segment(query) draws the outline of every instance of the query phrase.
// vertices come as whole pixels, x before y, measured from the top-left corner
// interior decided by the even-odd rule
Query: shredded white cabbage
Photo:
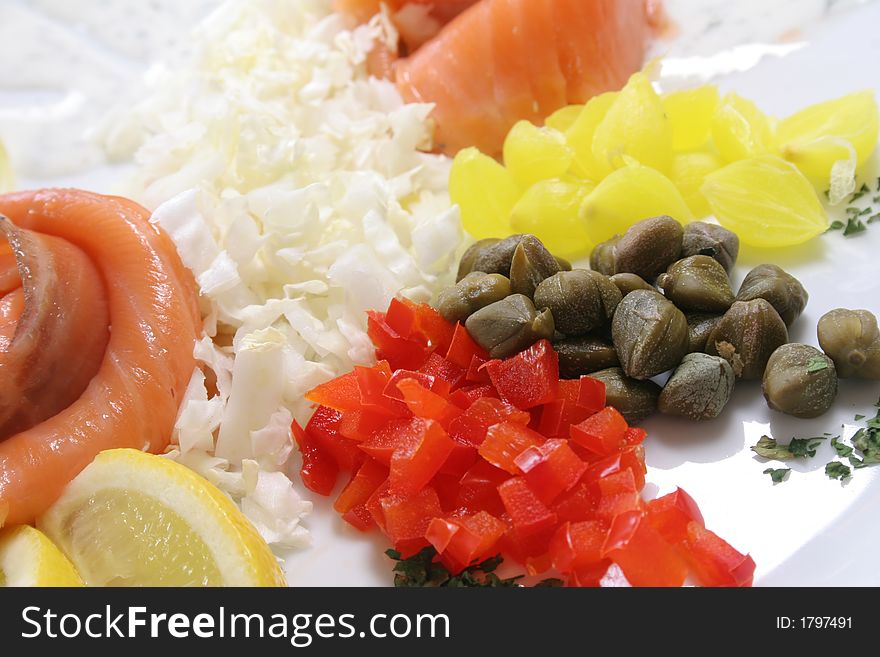
[[[169,233],[200,285],[207,338],[197,345],[196,355],[210,375],[194,374],[177,422],[173,457],[200,472],[231,495],[270,543],[299,547],[308,539],[298,520],[312,507],[292,489],[290,418],[306,423],[312,410],[303,395],[314,386],[374,358],[366,332],[365,309],[384,309],[397,292],[424,302],[447,280],[462,239],[458,210],[450,206],[447,189],[449,159],[423,152],[430,143],[429,105],[404,104],[393,84],[367,77],[365,59],[375,40],[390,38],[383,18],[352,30],[343,17],[331,13],[329,0],[250,0],[227,3],[208,18],[195,34],[194,61],[153,73],[144,101],[111,124],[105,135],[108,152],[122,159],[135,148],[138,171],[131,195],[156,211],[153,219]]]

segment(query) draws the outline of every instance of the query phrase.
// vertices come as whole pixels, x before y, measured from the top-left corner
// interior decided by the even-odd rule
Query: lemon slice
[[[164,458],[128,449],[104,451],[69,484],[60,498],[38,521],[38,525],[62,550],[75,565],[86,584],[94,586],[284,586],[285,582],[282,571],[268,546],[232,501],[207,481],[184,466]]]
[[[15,587],[66,587],[83,586],[83,582],[70,562],[45,534],[29,526],[17,526],[0,530],[0,586]]]

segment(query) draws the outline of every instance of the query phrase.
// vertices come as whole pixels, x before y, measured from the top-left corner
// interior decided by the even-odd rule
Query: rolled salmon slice
[[[0,436],[0,524],[29,523],[57,498],[66,484],[106,448],[127,447],[160,453],[168,444],[180,402],[195,366],[192,347],[201,331],[196,284],[180,260],[171,240],[149,221],[149,212],[131,201],[75,190],[51,190],[0,195],[0,212],[8,218],[21,235],[38,238],[55,248],[60,244],[82,254],[96,273],[97,281],[76,284],[82,294],[87,293],[106,305],[106,321],[96,314],[84,318],[65,296],[54,296],[60,324],[52,332],[68,331],[81,340],[88,340],[91,334],[104,337],[106,344],[96,369],[81,394],[62,410],[28,428]],[[25,306],[17,320],[23,322],[31,303],[43,303],[43,298],[30,299],[25,288]],[[68,282],[76,276],[70,271],[63,278]],[[45,294],[47,289],[38,281],[37,288]],[[73,346],[65,350],[72,357]],[[58,262],[55,271],[64,271]]]
[[[396,81],[407,102],[434,102],[435,138],[438,149],[450,155],[467,146],[476,146],[489,155],[500,156],[504,136],[518,119],[528,119],[538,123],[564,104],[583,103],[594,95],[622,87],[630,75],[641,68],[652,25],[652,0],[481,0],[451,21],[439,34],[416,52],[396,63]],[[488,76],[492,85],[481,84],[478,93],[473,92],[474,82],[482,82]],[[487,43],[488,55],[473,43]],[[499,125],[497,115],[504,117]]]

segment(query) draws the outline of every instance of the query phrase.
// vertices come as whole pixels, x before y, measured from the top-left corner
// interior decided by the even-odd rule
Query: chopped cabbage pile
[[[300,547],[309,537],[298,521],[312,506],[298,496],[289,478],[296,468],[290,421],[307,422],[312,410],[302,396],[314,386],[374,358],[363,311],[384,308],[396,293],[425,302],[448,280],[462,240],[458,210],[450,205],[447,189],[449,160],[425,152],[430,146],[430,105],[404,104],[393,84],[367,76],[365,59],[376,40],[397,38],[381,17],[355,30],[330,9],[329,0],[247,0],[224,4],[201,25],[194,37],[192,61],[152,73],[143,101],[116,118],[103,135],[108,153],[122,159],[134,154],[138,170],[130,194],[155,211],[153,219],[170,234],[200,287],[207,336],[195,350],[206,371],[195,372],[177,421],[173,457],[200,472],[234,497],[270,543]]]

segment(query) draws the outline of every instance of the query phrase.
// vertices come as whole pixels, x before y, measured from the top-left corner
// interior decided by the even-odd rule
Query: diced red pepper
[[[741,554],[717,535],[701,526],[700,522],[690,522],[687,527],[687,533],[684,550],[685,556],[699,582],[705,586],[718,587],[748,587],[752,585],[755,567],[753,559],[748,555]]]
[[[602,578],[604,577],[612,563],[609,559],[603,559],[602,561],[582,567],[569,574],[565,581],[566,586],[575,587],[589,587],[594,588],[600,586]]]
[[[401,400],[391,399],[383,394],[393,374],[387,361],[379,361],[374,367],[355,366],[354,371],[357,381],[362,409],[368,411],[389,416],[404,417],[411,415]]]
[[[568,438],[571,425],[578,424],[597,411],[578,406],[578,398],[580,391],[580,382],[573,380],[559,380],[559,398],[541,407],[541,416],[538,430],[543,434],[550,437]]]
[[[395,419],[390,420],[369,438],[358,444],[359,448],[371,457],[384,464],[390,465],[392,456],[395,450],[406,441],[415,440],[423,431],[423,421],[417,418]]]
[[[439,499],[435,490],[430,487],[424,487],[415,495],[408,497],[402,497],[394,495],[386,495],[380,499],[380,505],[384,516],[385,532],[396,546],[406,546],[407,551],[415,549],[418,544],[428,545],[424,535],[432,519],[442,515]]]
[[[577,383],[578,387],[577,405],[590,413],[597,413],[606,407],[606,390],[605,383],[597,379],[592,378],[588,376],[582,376]]]
[[[385,320],[390,327],[401,337],[410,340],[418,329],[417,324],[416,305],[412,302],[404,298],[397,297],[391,301],[385,315]]]
[[[541,561],[553,561],[549,556],[549,547],[555,528],[555,523],[540,531],[524,536],[514,527],[510,527],[499,542],[499,547],[502,554],[508,555],[517,561],[524,564],[532,563],[533,565]],[[509,523],[510,518],[502,518]]]
[[[471,514],[483,509],[495,516],[500,517],[504,510],[498,491],[498,486],[509,478],[509,474],[479,458],[461,478],[455,507],[467,509]]]
[[[488,427],[485,440],[479,445],[479,454],[488,462],[512,474],[518,474],[522,472],[515,460],[523,452],[531,447],[537,447],[545,442],[545,438],[540,434],[520,424],[513,422],[507,421]]]
[[[451,400],[462,408],[467,408],[480,399],[485,398],[498,399],[498,395],[493,386],[489,384],[476,384],[478,385],[466,386],[461,388],[452,393]]]
[[[527,448],[514,458],[514,463],[524,475],[527,484],[545,504],[551,504],[558,496],[576,485],[588,466],[571,449],[566,440],[552,439],[541,445]]]
[[[340,435],[350,440],[357,442],[362,442],[368,439],[386,423],[390,418],[386,415],[364,410],[360,411],[346,411],[342,413],[342,417],[338,429]]]
[[[313,402],[339,411],[354,410],[360,410],[362,406],[356,373],[350,372],[322,384],[318,385],[306,394],[306,399]]]
[[[384,532],[386,530],[384,513],[382,507],[381,500],[389,495],[388,489],[390,484],[386,478],[379,486],[368,499],[364,505],[365,508],[370,515],[374,523]]]
[[[622,415],[615,409],[609,406],[592,415],[579,424],[571,426],[570,439],[599,456],[606,456],[620,452],[624,444],[624,439],[628,426]]]
[[[687,539],[688,525],[693,521],[704,527],[704,521],[701,513],[694,499],[679,487],[674,492],[647,502],[648,519],[654,528],[672,545],[678,545]]]
[[[597,488],[601,497],[624,493],[639,493],[634,476],[630,469],[625,469],[618,472],[610,474],[599,479],[596,483]]]
[[[475,342],[466,329],[461,323],[456,323],[450,345],[445,355],[448,360],[462,369],[469,370],[474,358],[478,358],[484,362],[489,358],[487,352]]]
[[[472,446],[462,444],[457,441],[453,440],[453,448],[442,467],[440,473],[454,476],[458,479],[464,476],[469,469],[478,461],[479,455],[476,448]]]
[[[391,492],[400,495],[414,495],[424,487],[444,465],[456,445],[439,424],[431,420],[415,419],[421,425],[420,429],[410,434],[397,447],[392,454],[389,479]]]
[[[368,458],[360,467],[339,495],[333,505],[336,511],[343,514],[356,507],[365,505],[369,498],[382,484],[388,478],[388,467]]]
[[[418,304],[415,308],[417,326],[419,331],[427,340],[432,349],[442,354],[447,353],[451,344],[454,335],[455,325],[445,320],[439,312],[428,304]]]
[[[489,361],[485,366],[492,382],[502,399],[522,409],[526,410],[555,400],[558,395],[559,378],[558,357],[548,340],[541,340],[519,354],[502,361]]]
[[[367,509],[365,505],[359,505],[349,510],[342,514],[343,520],[359,530],[365,532],[376,526],[376,524],[371,513]]]
[[[376,348],[377,358],[381,360],[387,360],[394,370],[401,369],[416,370],[424,364],[430,352],[428,348],[417,342],[403,337],[396,332],[388,324],[383,313],[368,310],[368,335]]]
[[[402,392],[399,387],[399,383],[405,380],[412,380],[417,382],[423,386],[426,390],[433,390],[435,386],[436,380],[433,376],[420,372],[401,369],[396,371],[388,381],[382,395],[388,398],[401,401],[405,400]]]
[[[364,459],[364,455],[358,448],[358,443],[346,438],[340,434],[340,427],[342,420],[342,413],[325,406],[319,406],[316,410],[305,429],[306,434],[314,438],[315,442],[328,454],[332,457],[341,470],[350,472],[358,468]]]
[[[402,395],[408,407],[416,417],[437,421],[444,429],[448,429],[452,421],[463,413],[462,409],[452,403],[442,396],[427,389],[418,380],[406,378],[398,382],[397,386]]]
[[[472,515],[448,519],[434,518],[428,528],[425,537],[452,567],[453,572],[458,572],[472,563],[494,555],[493,549],[499,540],[507,530],[507,526],[504,522],[484,511]]]
[[[448,385],[448,389],[453,390],[463,384],[465,380],[466,370],[459,367],[434,351],[419,371],[431,376],[440,381],[445,381]]]
[[[304,484],[308,489],[325,496],[330,494],[335,486],[337,480],[339,468],[332,456],[319,446],[316,440],[311,436],[294,420],[291,426],[292,433],[299,447],[302,457],[302,465],[300,471],[300,475]]]
[[[488,372],[484,366],[489,361],[488,357],[484,358],[478,355],[475,355],[471,357],[471,362],[467,370],[466,376],[466,380],[473,383],[488,384],[491,382]]]
[[[643,443],[648,433],[644,429],[636,427],[629,427],[625,433],[623,441],[625,445],[630,446],[639,445]]]
[[[525,479],[521,477],[514,477],[502,483],[498,488],[499,495],[518,535],[524,537],[532,535],[554,527],[557,521],[557,515],[545,505],[529,487]]]
[[[594,519],[596,514],[596,508],[599,502],[599,498],[594,486],[586,482],[581,482],[570,491],[563,494],[555,504],[553,509],[561,522],[576,522]]]
[[[619,515],[629,512],[641,512],[644,507],[644,503],[638,492],[621,492],[601,497],[597,505],[595,514],[597,518],[605,522],[610,522]]]
[[[602,549],[605,540],[608,534],[608,527],[603,523],[596,521],[566,522],[558,528],[550,542],[550,553],[554,567],[562,573],[570,573],[588,566],[600,564],[603,560]]]
[[[630,584],[634,586],[682,586],[689,571],[684,561],[677,553],[648,522],[645,514],[639,511],[630,511],[616,516],[612,522],[608,535],[602,549],[602,556],[607,556],[620,567]]]
[[[622,452],[603,458],[591,464],[585,473],[583,479],[589,482],[596,482],[601,478],[624,469],[631,469],[635,480],[637,489],[641,490],[644,486],[644,479],[646,471],[644,460],[644,450],[642,446],[625,447]]]
[[[530,418],[529,414],[503,401],[490,397],[478,398],[461,416],[450,422],[450,435],[460,442],[478,447],[482,444],[485,439],[489,427],[504,422],[513,422],[524,426],[528,424]]]

